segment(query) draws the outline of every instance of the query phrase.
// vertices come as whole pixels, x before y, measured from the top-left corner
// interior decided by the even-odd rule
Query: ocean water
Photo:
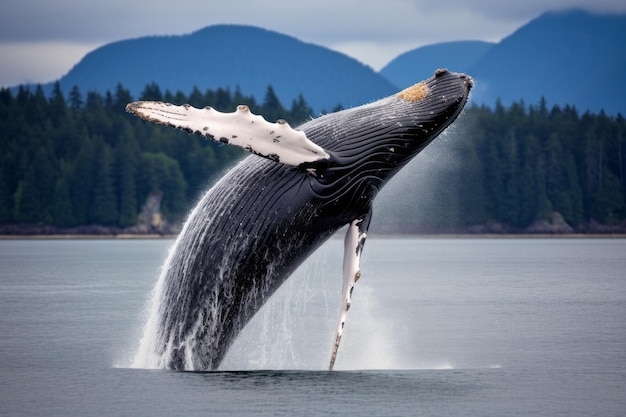
[[[626,416],[626,239],[508,239],[390,238],[370,235],[363,254],[361,279],[357,284],[334,372],[326,371],[339,308],[343,241],[333,238],[299,269],[249,324],[229,352],[220,371],[203,373],[131,368],[131,363],[139,340],[150,294],[173,240],[0,240],[0,415],[5,416],[308,416],[331,415],[380,416]]]

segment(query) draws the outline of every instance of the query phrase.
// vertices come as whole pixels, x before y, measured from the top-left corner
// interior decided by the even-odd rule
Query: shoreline
[[[369,238],[398,239],[413,239],[417,238],[426,239],[626,239],[626,233],[580,233],[558,234],[543,234],[539,233],[535,234],[524,233],[492,234],[485,233],[481,234],[460,233],[424,234],[412,233],[404,234],[392,233],[388,234],[384,233],[370,233]],[[104,240],[108,239],[113,240],[133,240],[174,239],[179,235],[175,234],[125,234],[62,234],[4,235],[0,235],[0,240]],[[343,239],[343,234],[341,231],[330,237],[333,239]]]
[[[144,239],[148,240],[157,239],[173,239],[178,236],[175,234],[168,234],[164,235],[156,234],[52,234],[48,235],[44,234],[37,234],[29,235],[26,234],[22,235],[0,235],[0,240],[82,240],[96,240],[103,239],[120,240],[139,240]]]

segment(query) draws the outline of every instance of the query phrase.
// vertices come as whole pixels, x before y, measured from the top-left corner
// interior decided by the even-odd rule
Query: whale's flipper
[[[339,319],[329,365],[329,370],[333,369],[344,327],[348,311],[350,307],[352,291],[356,282],[361,277],[360,266],[360,259],[371,217],[371,211],[365,216],[357,219],[351,222],[345,237],[344,244],[343,277],[342,299]]]
[[[132,113],[146,120],[207,137],[213,140],[238,146],[250,152],[287,165],[297,166],[303,163],[310,163],[325,159],[330,159],[330,155],[323,149],[308,139],[304,132],[293,129],[283,120],[273,123],[266,121],[262,116],[253,114],[246,105],[240,105],[234,113],[222,113],[209,107],[199,109],[189,105],[178,106],[169,103],[149,101],[139,101],[128,104],[126,108],[128,112]]]

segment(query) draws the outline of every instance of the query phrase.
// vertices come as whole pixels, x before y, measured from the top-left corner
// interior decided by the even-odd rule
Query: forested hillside
[[[0,90],[0,224],[41,224],[67,227],[89,224],[123,227],[133,225],[142,206],[151,193],[162,193],[162,212],[169,219],[179,219],[218,174],[244,154],[241,150],[145,122],[125,112],[125,105],[134,99],[122,85],[104,95],[91,91],[85,95],[75,87],[66,99],[57,85],[49,100],[39,88],[33,93],[21,88],[14,98],[9,90]],[[238,91],[219,90],[202,92],[196,89],[188,96],[181,93],[162,93],[156,84],[148,84],[139,99],[162,100],[181,104],[186,103],[199,107],[210,105],[219,110],[233,112],[238,104],[247,103],[254,112],[273,120],[280,118],[290,121],[301,121],[309,117],[312,112],[302,97],[294,101],[290,109],[284,109],[270,85],[262,104],[258,105],[254,98],[244,96]]]
[[[526,227],[536,220],[549,217],[551,212],[559,212],[571,226],[582,226],[592,220],[605,224],[616,224],[626,217],[625,205],[624,136],[626,125],[623,117],[611,118],[602,113],[596,115],[588,113],[579,116],[574,108],[567,106],[563,108],[556,106],[549,110],[543,99],[539,104],[525,109],[523,104],[515,103],[507,109],[497,103],[493,111],[486,107],[472,109],[467,128],[472,140],[467,142],[467,187],[472,187],[466,201],[474,206],[475,222],[496,221],[516,227]]]
[[[377,210],[375,218],[380,218],[383,230],[410,232],[539,233],[593,232],[597,233],[626,232],[626,148],[624,137],[626,122],[622,116],[610,117],[604,114],[579,113],[571,106],[548,108],[544,99],[530,107],[518,102],[506,107],[497,102],[494,108],[471,105],[453,126],[417,157],[415,163],[404,169],[383,193],[388,193],[382,210]]]
[[[134,224],[142,206],[150,194],[161,193],[163,214],[171,220],[180,220],[199,196],[226,168],[244,154],[239,150],[145,122],[126,113],[125,105],[134,99],[122,85],[104,95],[75,89],[65,98],[58,86],[48,100],[40,89],[33,92],[21,88],[15,96],[8,90],[0,90],[0,225],[33,224],[66,227],[94,224],[123,228]],[[432,213],[452,204],[463,208],[462,213],[432,217],[430,223],[401,229],[414,232],[488,230],[477,225],[499,224],[502,231],[527,231],[537,220],[548,219],[559,213],[574,230],[588,231],[590,224],[623,225],[626,218],[626,196],[624,134],[626,124],[622,116],[610,117],[604,114],[579,113],[570,106],[549,108],[543,101],[529,107],[517,102],[507,108],[498,103],[495,108],[472,106],[463,113],[461,127],[452,129],[447,135],[459,157],[455,168],[437,175],[439,190],[436,201],[429,202]],[[209,105],[223,111],[233,111],[237,104],[247,103],[254,112],[272,121],[282,117],[296,125],[313,113],[302,96],[285,109],[270,86],[260,105],[253,98],[224,89],[202,92],[196,89],[190,94],[162,92],[156,84],[149,84],[138,99],[162,100],[178,103],[189,103],[197,107]],[[391,222],[402,226],[421,214],[417,212],[419,193],[405,193],[406,207],[413,207]]]

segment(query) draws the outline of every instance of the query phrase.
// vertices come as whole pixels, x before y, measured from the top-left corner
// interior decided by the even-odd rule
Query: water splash
[[[219,370],[254,370],[265,369],[288,370],[326,370],[340,303],[341,285],[342,239],[331,239],[303,264],[260,310],[239,335],[220,366]],[[426,369],[443,370],[456,368],[451,361],[444,359],[438,360],[431,358],[425,361],[415,356],[415,351],[407,348],[411,341],[411,331],[384,310],[385,304],[376,290],[376,278],[366,273],[364,281],[360,281],[355,289],[355,297],[340,354],[337,359],[336,370],[389,369]],[[171,248],[164,264],[157,285],[153,288],[139,347],[133,356],[130,368],[156,369],[165,367],[164,356],[158,352],[158,307],[162,296],[164,277],[176,246],[176,242]]]
[[[268,369],[288,370],[299,369],[321,370],[327,367],[330,339],[334,332],[335,315],[338,309],[341,280],[340,274],[341,260],[335,248],[336,241],[331,241],[322,247],[302,265],[259,311],[234,342],[220,367],[221,370],[245,370]],[[328,274],[331,269],[334,273]]]
[[[177,252],[178,247],[190,224],[186,221],[181,232],[173,244],[169,249],[168,254],[162,265],[158,280],[150,295],[144,315],[144,325],[141,332],[142,335],[139,341],[139,345],[132,359],[130,366],[132,368],[155,369],[160,369],[165,367],[165,356],[159,352],[157,347],[160,343],[159,336],[159,331],[161,324],[159,318],[160,316],[159,311],[164,294],[168,271],[172,264]],[[197,204],[190,214],[189,219],[200,211],[200,204]]]
[[[158,312],[163,294],[166,274],[178,242],[177,240],[170,248],[166,259],[162,267],[157,283],[153,289],[145,312],[145,319],[139,346],[132,359],[130,366],[132,368],[154,369],[163,368],[162,357],[156,350],[156,346],[158,342],[159,316]]]

